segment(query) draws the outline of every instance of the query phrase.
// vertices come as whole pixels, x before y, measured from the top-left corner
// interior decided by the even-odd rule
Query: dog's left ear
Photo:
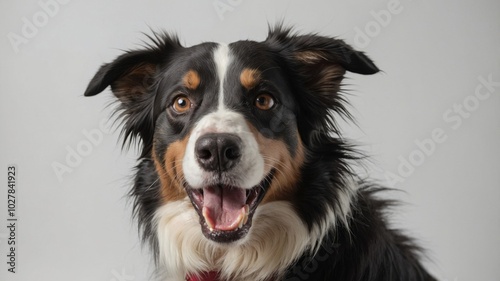
[[[306,35],[304,36],[295,36],[290,38],[290,42],[292,45],[292,54],[295,59],[302,63],[304,67],[309,67],[313,69],[319,70],[330,67],[340,67],[347,71],[355,73],[367,75],[377,73],[379,70],[372,60],[366,56],[363,52],[357,51],[343,41],[339,39],[318,36],[316,35]],[[322,73],[314,73],[318,74]]]
[[[297,35],[292,33],[292,29],[286,29],[279,25],[273,29],[270,29],[268,36],[265,42],[279,48],[299,60],[308,65],[323,64],[336,64],[348,71],[360,74],[376,74],[379,70],[372,60],[366,56],[363,52],[357,51],[342,40],[334,38],[320,36],[316,34],[302,35]],[[316,65],[319,67],[323,65]]]
[[[270,30],[268,37],[264,43],[283,58],[288,73],[299,103],[303,105],[298,116],[299,128],[303,133],[303,141],[307,142],[310,133],[314,131],[327,131],[335,128],[335,119],[332,112],[349,117],[345,104],[344,98],[339,94],[342,80],[346,71],[361,74],[373,74],[379,71],[378,67],[364,53],[355,50],[343,41],[338,39],[320,36],[315,34],[303,35],[297,35],[292,33],[291,29],[285,29],[280,25]]]
[[[372,60],[362,52],[357,51],[340,39],[325,37],[314,34],[306,35],[294,35],[290,29],[283,29],[280,25],[276,28],[270,30],[268,37],[265,42],[278,50],[288,61],[292,63],[292,67],[296,70],[304,82],[306,87],[313,92],[317,92],[334,94],[339,91],[341,81],[346,71],[361,74],[376,74],[379,70]]]

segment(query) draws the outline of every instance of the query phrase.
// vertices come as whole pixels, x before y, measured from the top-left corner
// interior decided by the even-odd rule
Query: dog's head
[[[332,111],[343,112],[342,98],[338,94],[345,71],[363,74],[374,74],[379,70],[363,53],[355,51],[341,40],[313,35],[298,36],[278,27],[270,32],[264,42],[240,41],[229,44],[205,43],[187,48],[180,45],[176,37],[163,34],[155,37],[151,46],[141,50],[129,51],[110,63],[102,66],[88,86],[84,96],[94,96],[109,86],[120,102],[124,121],[125,139],[139,137],[142,144],[142,157],[154,160],[156,176],[161,184],[157,200],[160,205],[190,199],[192,210],[198,214],[202,232],[206,238],[219,243],[235,242],[244,238],[253,225],[261,223],[253,217],[259,205],[282,200],[293,203],[300,200],[301,183],[303,177],[301,168],[308,159],[308,152],[319,134],[326,134],[331,125]]]

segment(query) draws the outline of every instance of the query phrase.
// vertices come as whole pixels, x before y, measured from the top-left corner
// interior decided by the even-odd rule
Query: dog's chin
[[[222,184],[217,184],[206,186],[200,189],[195,189],[186,184],[185,189],[200,219],[200,223],[202,232],[207,239],[220,243],[228,243],[235,242],[245,237],[248,233],[252,225],[252,221],[254,213],[264,197],[272,181],[274,170],[271,170],[257,185],[250,189],[246,189],[235,186],[230,186]]]

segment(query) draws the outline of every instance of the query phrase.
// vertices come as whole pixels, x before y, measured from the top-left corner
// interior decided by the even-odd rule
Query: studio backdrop
[[[119,122],[112,113],[116,104],[109,88],[94,98],[83,97],[86,86],[101,64],[111,61],[124,51],[142,47],[155,30],[176,33],[185,47],[208,41],[228,43],[239,40],[265,40],[269,26],[282,22],[299,33],[316,32],[324,36],[337,37],[370,56],[383,72],[369,76],[350,74],[343,84],[354,121],[339,121],[345,137],[357,144],[357,148],[368,156],[357,168],[360,174],[397,190],[383,195],[404,202],[390,212],[390,223],[415,237],[427,252],[426,267],[441,280],[458,281],[500,281],[500,54],[500,1],[429,1],[423,0],[331,1],[255,0],[129,1],[28,0],[0,2],[0,264],[0,280],[17,281],[37,280],[42,281],[129,281],[150,280],[154,268],[148,248],[141,243],[128,195],[138,152],[134,145],[122,149]]]

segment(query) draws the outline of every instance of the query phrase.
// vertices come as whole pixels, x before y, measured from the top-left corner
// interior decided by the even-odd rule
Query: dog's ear
[[[153,43],[140,50],[129,51],[115,59],[113,62],[102,65],[89,83],[84,94],[86,96],[93,96],[100,93],[110,86],[113,93],[118,99],[121,104],[117,110],[121,110],[121,115],[124,119],[123,133],[125,142],[138,136],[143,140],[144,149],[148,150],[152,144],[152,131],[154,127],[153,109],[154,103],[154,96],[153,91],[155,78],[172,53],[178,48],[182,48],[177,37],[166,34],[155,34],[154,37],[149,37]]]
[[[112,92],[119,100],[125,103],[136,101],[143,95],[147,94],[153,77],[157,70],[158,57],[155,62],[155,56],[153,51],[145,50],[139,50],[135,51],[130,51],[116,58],[113,62],[102,65],[90,82],[84,94],[86,96],[93,96],[98,94],[111,85]]]
[[[310,137],[312,131],[326,131],[333,130],[337,131],[335,119],[331,112],[335,112],[349,118],[350,114],[346,110],[344,98],[339,94],[342,80],[346,71],[361,74],[373,74],[379,71],[378,67],[363,53],[355,50],[343,41],[338,39],[325,37],[314,34],[304,35],[297,35],[292,33],[291,29],[286,29],[279,25],[269,31],[268,37],[264,43],[281,56],[286,64],[297,100],[302,105],[298,118],[300,130]]]
[[[89,96],[97,95],[110,85],[115,96],[123,102],[131,102],[140,99],[141,95],[147,94],[155,75],[158,71],[160,66],[176,48],[182,48],[177,37],[165,34],[154,34],[154,37],[147,37],[153,42],[142,50],[129,51],[115,59],[113,62],[102,65],[89,83],[84,95]]]
[[[332,94],[337,92],[340,88],[340,83],[343,78],[346,71],[361,74],[373,74],[378,72],[379,70],[372,61],[362,52],[357,51],[343,41],[338,39],[320,36],[315,34],[305,35],[293,35],[291,29],[285,29],[279,26],[269,31],[268,37],[265,42],[275,48],[292,64],[292,68],[297,71],[308,90],[324,94],[328,93]]]
[[[309,67],[317,69],[332,67],[340,67],[348,71],[355,73],[368,75],[377,73],[379,70],[372,60],[366,56],[363,52],[357,51],[343,41],[339,39],[325,37],[314,35],[301,36],[291,37],[291,42],[294,46],[293,56],[299,61],[303,63],[305,67]]]

